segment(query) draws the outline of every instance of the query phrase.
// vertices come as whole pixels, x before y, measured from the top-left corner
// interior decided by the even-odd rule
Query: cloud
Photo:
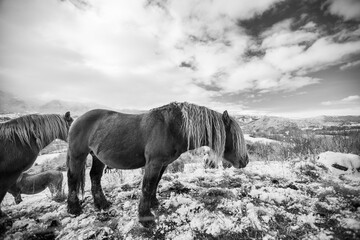
[[[359,20],[360,18],[360,2],[357,0],[328,0],[326,4],[329,4],[329,9],[328,9],[331,14],[337,15],[344,18],[346,20]]]
[[[356,60],[358,61],[355,61],[345,64],[340,67],[341,70],[344,70],[355,67],[359,65],[360,65],[360,60]]]
[[[264,58],[270,63],[279,68],[282,72],[297,71],[303,71],[308,72],[320,70],[332,65],[339,64],[352,54],[359,53],[360,51],[360,41],[356,41],[341,43],[335,43],[331,38],[323,37],[315,41],[315,43],[308,48],[305,46],[297,45],[286,47],[280,47],[267,50]]]
[[[263,38],[261,47],[266,49],[268,48],[272,48],[291,45],[296,45],[302,43],[312,42],[316,40],[319,36],[317,32],[309,31],[305,30],[314,28],[314,23],[312,22],[307,23],[303,28],[295,31],[291,31],[291,25],[294,21],[291,19],[287,19],[273,25],[270,29],[263,32],[260,36]]]
[[[201,104],[218,106],[214,99],[222,95],[252,92],[265,93],[292,92],[309,85],[321,83],[321,79],[307,76],[307,73],[345,62],[351,54],[357,54],[360,50],[359,32],[347,30],[335,36],[325,36],[318,28],[318,22],[307,21],[294,28],[297,23],[296,17],[288,16],[283,20],[279,17],[279,22],[265,29],[257,39],[240,26],[239,20],[261,18],[266,10],[276,11],[273,5],[283,0],[226,1],[216,0],[121,1],[113,0],[102,1],[90,0],[90,7],[79,9],[68,1],[44,1],[4,0],[0,9],[0,57],[0,82],[7,89],[25,96],[35,96],[44,100],[59,98],[71,101],[90,101],[121,108],[145,108],[152,107],[172,101],[190,101]],[[243,104],[232,101],[233,106],[244,108]],[[343,68],[351,67],[348,63]]]
[[[351,95],[353,96],[349,96],[347,97],[342,99],[341,101],[344,102],[350,102],[355,101],[359,99],[360,99],[359,95]]]
[[[327,101],[321,102],[321,104],[327,106],[343,104],[349,104],[357,102],[360,98],[360,96],[358,95],[353,95],[346,97],[342,99],[333,101]]]

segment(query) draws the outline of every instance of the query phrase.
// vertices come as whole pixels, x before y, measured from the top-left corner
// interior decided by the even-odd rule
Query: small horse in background
[[[9,188],[8,192],[14,196],[16,204],[18,204],[22,201],[21,194],[36,194],[43,191],[48,187],[51,193],[51,194],[55,201],[62,199],[62,191],[63,175],[61,171],[50,170],[42,172],[36,174],[22,173],[14,185]]]
[[[69,129],[73,119],[70,115],[70,111],[63,115],[53,114],[41,115],[35,114],[23,116],[0,124],[0,204],[11,186],[15,184],[21,173],[29,169],[35,161],[38,155],[40,150],[56,139],[67,140]],[[0,208],[0,216],[7,216],[2,213]]]
[[[84,190],[84,180],[86,157],[91,151],[93,156],[93,163],[90,171],[91,187],[95,207],[99,209],[109,208],[110,204],[105,197],[101,185],[101,179],[105,164],[113,168],[124,169],[136,169],[146,166],[142,186],[142,193],[139,206],[139,221],[143,226],[148,227],[155,225],[154,217],[150,209],[159,205],[156,195],[158,184],[167,166],[174,161],[184,152],[203,146],[209,146],[219,157],[223,157],[237,168],[245,167],[248,162],[248,158],[244,136],[236,120],[228,115],[227,110],[222,114],[204,107],[188,103],[180,103],[174,102],[142,114],[126,114],[113,111],[99,109],[90,111],[79,117],[72,126],[69,133],[69,143],[67,160],[68,170],[68,212],[72,214],[81,214],[81,206],[78,196],[79,190]]]

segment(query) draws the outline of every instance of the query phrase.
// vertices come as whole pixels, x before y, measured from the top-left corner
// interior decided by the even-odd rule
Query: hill
[[[288,132],[299,131],[300,130],[298,124],[293,120],[287,118],[264,116],[265,117],[261,117],[258,119],[253,121],[246,124],[242,127],[245,133],[254,133],[265,132],[270,134],[273,133],[284,133]]]
[[[320,129],[332,127],[337,128],[345,127],[354,128],[358,128],[360,125],[360,116],[322,116],[311,118],[296,119],[286,118],[271,116],[252,116],[240,115],[235,117],[239,122],[244,132],[249,134],[262,132],[263,133],[282,133],[298,131],[306,129]]]
[[[98,104],[92,103],[84,103],[72,102],[57,100],[53,100],[51,101],[39,106],[37,109],[38,112],[43,113],[65,113],[66,111],[70,111],[72,115],[80,115],[92,109],[101,108],[105,108],[107,107]]]
[[[113,110],[126,113],[140,113],[144,112],[143,110],[129,109],[116,109],[106,106],[95,103],[88,102],[84,103],[66,101],[58,100],[52,100],[48,102],[44,103],[40,103],[34,100],[25,100],[15,96],[13,94],[2,91],[0,91],[0,114],[4,115],[11,114],[21,115],[31,113],[55,113],[62,114],[66,112],[66,111],[70,111],[73,116],[78,116],[92,109],[106,109]]]
[[[31,112],[32,108],[32,107],[28,105],[25,101],[18,98],[11,94],[0,90],[0,113],[8,113],[27,112]]]

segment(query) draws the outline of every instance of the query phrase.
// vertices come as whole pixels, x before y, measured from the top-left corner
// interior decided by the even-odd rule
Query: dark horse
[[[22,173],[18,179],[17,178],[16,184],[12,185],[8,191],[10,193],[14,196],[16,204],[18,204],[22,201],[21,194],[36,194],[43,191],[48,187],[51,193],[51,194],[54,199],[60,198],[62,193],[62,189],[63,175],[61,171],[51,170],[46,171],[35,174]]]
[[[0,124],[0,204],[11,186],[14,185],[22,172],[30,168],[33,164],[38,155],[39,151],[57,138],[66,141],[67,139],[69,129],[73,120],[71,117],[69,111],[64,115],[51,114],[45,115],[38,115],[36,114],[23,116]],[[3,215],[3,214],[0,209],[0,214]]]
[[[107,209],[110,205],[103,193],[101,185],[101,179],[105,164],[113,168],[126,169],[134,169],[146,166],[142,186],[142,195],[139,206],[139,221],[143,226],[148,227],[155,224],[154,217],[150,209],[159,205],[156,195],[157,186],[167,166],[175,160],[185,151],[207,145],[214,150],[217,155],[223,157],[238,169],[244,167],[249,163],[243,134],[237,122],[226,111],[222,114],[201,106],[188,103],[170,103],[170,104],[151,110],[147,113],[134,115],[105,110],[92,110],[79,117],[74,123],[69,132],[68,165],[68,212],[74,214],[81,214],[81,207],[78,197],[78,191],[84,189],[84,177],[85,161],[87,156],[90,152],[94,158],[90,173],[91,181],[91,189],[94,201],[95,207],[99,209]]]

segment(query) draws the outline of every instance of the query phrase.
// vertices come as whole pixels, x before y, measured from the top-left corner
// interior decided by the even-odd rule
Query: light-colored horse
[[[36,194],[43,191],[48,187],[50,191],[55,200],[61,196],[62,192],[62,188],[63,176],[62,172],[53,170],[49,170],[36,174],[22,173],[14,185],[9,188],[8,192],[14,196],[16,204],[18,204],[22,201],[21,194]]]

